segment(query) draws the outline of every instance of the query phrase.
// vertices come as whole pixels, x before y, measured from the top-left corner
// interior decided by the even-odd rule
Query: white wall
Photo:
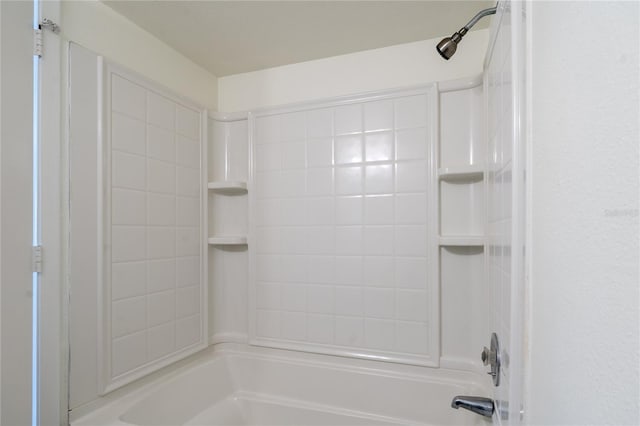
[[[217,78],[176,51],[99,1],[89,0],[87,1],[62,1],[62,32],[63,37],[104,56],[114,62],[140,74],[171,90],[177,94],[188,98],[212,110],[217,110]]]
[[[488,30],[471,31],[463,40],[455,56],[449,61],[443,60],[434,48],[441,38],[404,44],[300,63],[219,78],[218,83],[219,96],[218,101],[219,110],[227,112],[244,110],[371,91],[424,84],[436,81],[450,80],[475,75],[482,72],[482,63],[486,49],[488,37]]]
[[[638,223],[639,177],[639,3],[633,2],[533,2],[531,90],[532,124],[531,162],[532,170],[531,322],[528,420],[530,424],[640,424],[639,365],[639,228]]]

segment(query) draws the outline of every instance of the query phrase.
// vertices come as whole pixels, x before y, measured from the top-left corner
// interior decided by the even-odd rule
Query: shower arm
[[[479,12],[463,27],[458,31],[459,36],[464,36],[474,25],[478,23],[478,21],[486,16],[494,15],[498,9],[497,5],[488,9],[484,9]]]

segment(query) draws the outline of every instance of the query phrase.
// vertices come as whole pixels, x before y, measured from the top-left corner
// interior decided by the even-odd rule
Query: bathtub
[[[125,425],[271,425],[487,425],[491,422],[469,412],[450,408],[451,399],[456,395],[480,395],[485,394],[475,380],[479,377],[469,373],[390,364],[382,362],[357,360],[243,346],[230,344],[222,345],[175,370],[155,378],[134,389],[117,391],[116,396],[108,397],[102,406],[71,420],[72,426]]]

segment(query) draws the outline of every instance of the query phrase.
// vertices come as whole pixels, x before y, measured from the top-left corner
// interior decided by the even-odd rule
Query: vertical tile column
[[[114,72],[109,74],[111,81],[108,148],[110,163],[106,185],[107,192],[106,240],[111,242],[107,255],[106,275],[105,308],[109,318],[106,347],[111,349],[107,355],[107,385],[132,380],[141,374],[152,371],[168,361],[184,356],[203,344],[201,254],[201,134],[200,113],[196,110]]]

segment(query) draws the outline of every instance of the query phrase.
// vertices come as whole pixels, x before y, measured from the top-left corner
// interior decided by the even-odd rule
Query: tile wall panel
[[[106,347],[110,348],[107,384],[142,368],[153,370],[155,364],[187,352],[204,339],[202,327],[202,286],[200,248],[202,243],[201,214],[201,147],[200,112],[179,104],[173,100],[113,72],[111,77],[109,149],[111,160],[107,175],[111,177],[106,183],[110,223],[107,227],[107,241],[111,241],[107,256],[109,260],[106,283],[109,297],[105,302],[110,318]]]
[[[366,357],[371,356],[426,365],[435,358],[432,336],[437,335],[439,325],[433,319],[435,282],[428,282],[428,246],[430,241],[427,206],[430,201],[429,158],[431,126],[430,109],[431,95],[427,91],[403,95],[393,95],[377,100],[291,111],[259,114],[253,120],[253,151],[254,183],[252,192],[252,270],[251,337],[254,344],[326,353]]]

